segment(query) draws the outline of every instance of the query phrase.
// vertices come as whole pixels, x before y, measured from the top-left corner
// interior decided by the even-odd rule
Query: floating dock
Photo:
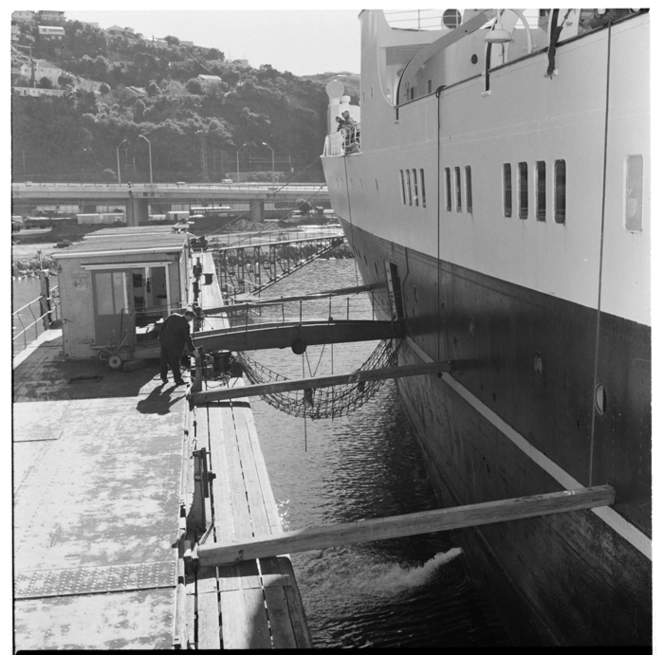
[[[290,559],[284,556],[263,558],[225,567],[197,567],[195,535],[209,543],[231,543],[255,537],[280,534],[281,526],[247,400],[240,399],[188,409],[186,388],[160,384],[158,368],[141,365],[126,371],[108,369],[96,360],[72,360],[64,358],[61,330],[51,330],[14,362],[13,433],[14,531],[14,649],[230,648],[311,646],[311,639]],[[222,304],[217,283],[202,286],[200,304]],[[205,273],[215,270],[211,256],[201,254]],[[222,327],[223,317],[206,319],[213,327]],[[206,529],[202,535],[195,534],[200,521]]]

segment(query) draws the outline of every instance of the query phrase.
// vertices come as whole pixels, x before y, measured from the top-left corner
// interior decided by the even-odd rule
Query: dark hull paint
[[[457,381],[582,485],[612,484],[617,492],[614,510],[648,536],[651,532],[650,328],[606,314],[600,314],[598,382],[606,387],[606,411],[596,415],[594,439],[590,438],[594,405],[594,360],[598,312],[442,262],[379,239],[362,230],[343,223],[364,281],[377,286],[376,305],[387,317],[395,311],[386,286],[385,259],[397,267],[408,335],[433,359],[465,361],[471,367],[453,374]],[[602,644],[650,644],[652,622],[651,561],[589,510],[457,532],[459,541],[474,563],[517,643]],[[562,486],[524,453],[444,381],[433,375],[398,382],[402,400],[416,431],[433,484],[444,506],[558,491]],[[416,363],[420,358],[406,346],[402,352],[403,363]]]

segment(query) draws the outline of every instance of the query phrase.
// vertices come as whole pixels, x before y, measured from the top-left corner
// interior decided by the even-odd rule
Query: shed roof
[[[165,226],[160,231],[158,226],[153,227],[145,226],[146,227],[115,228],[103,229],[96,232],[94,238],[90,234],[81,242],[68,247],[66,251],[53,254],[54,259],[68,259],[88,256],[99,257],[114,256],[143,255],[154,253],[178,253],[184,249],[188,240],[188,234],[176,233],[169,226]]]

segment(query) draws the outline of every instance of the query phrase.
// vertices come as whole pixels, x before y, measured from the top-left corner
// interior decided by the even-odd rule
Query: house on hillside
[[[100,93],[100,90],[103,83],[95,80],[90,80],[85,78],[77,77],[75,82],[75,86],[87,92]]]
[[[39,59],[33,59],[32,64],[29,62],[22,63],[20,71],[21,75],[28,79],[32,79],[32,68],[34,65],[34,78],[37,83],[43,78],[49,79],[53,86],[58,86],[58,81],[64,70],[45,60]]]
[[[126,86],[125,88],[129,93],[135,97],[143,97],[147,95],[145,88],[133,86]]]
[[[37,20],[40,24],[44,25],[53,24],[63,24],[66,20],[65,13],[64,11],[48,10],[40,10],[37,15]]]
[[[14,42],[18,42],[18,41],[20,37],[20,30],[18,26],[19,25],[11,25],[11,41]]]
[[[121,36],[134,35],[134,31],[133,28],[127,27],[122,27],[114,25],[105,30],[109,35],[114,36]]]
[[[220,86],[222,81],[220,77],[215,75],[209,75],[199,74],[196,79],[200,82],[203,91],[209,90],[216,87]]]
[[[40,38],[46,40],[61,40],[64,38],[65,34],[64,28],[59,26],[52,26],[38,25],[38,33]]]
[[[34,11],[13,11],[11,17],[12,20],[19,23],[31,23],[35,21],[36,15]]]
[[[12,92],[14,95],[35,97],[43,97],[47,96],[56,97],[62,97],[67,91],[60,89],[48,89],[28,87],[12,87]]]

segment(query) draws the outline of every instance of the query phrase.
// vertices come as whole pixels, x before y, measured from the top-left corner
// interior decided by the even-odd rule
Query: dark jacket
[[[190,333],[190,327],[189,323],[185,317],[176,313],[169,316],[164,322],[159,333],[159,340],[164,347],[184,349],[185,344],[192,352],[194,348]]]

